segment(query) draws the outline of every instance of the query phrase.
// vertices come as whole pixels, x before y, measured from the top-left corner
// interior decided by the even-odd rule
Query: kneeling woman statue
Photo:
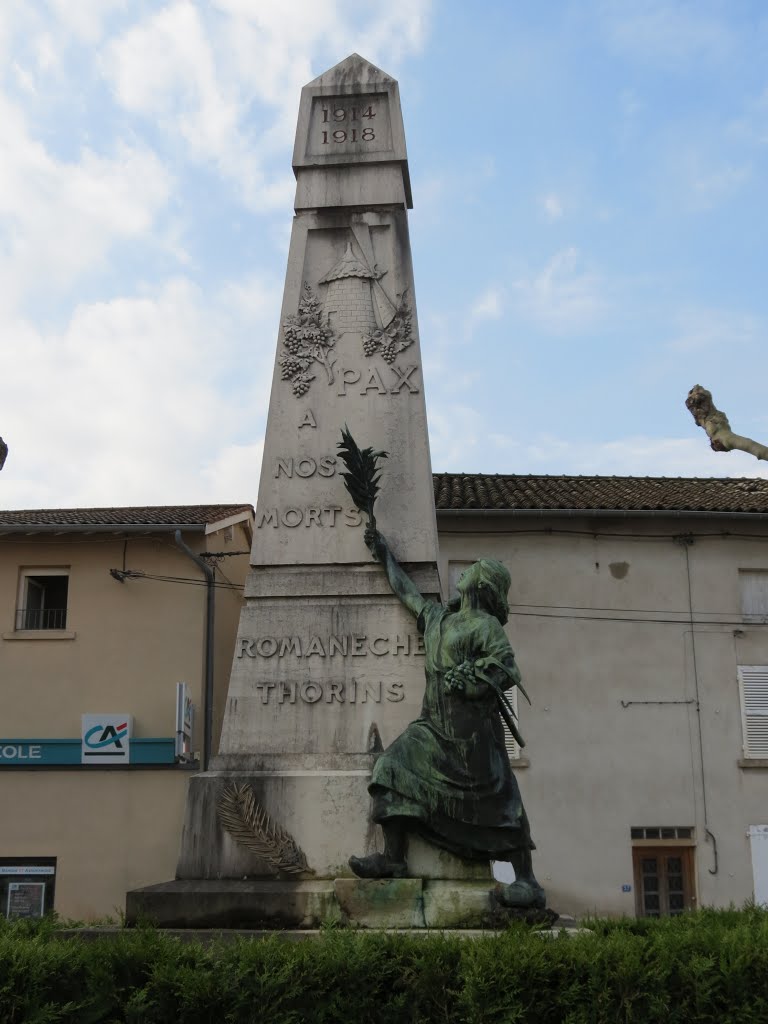
[[[458,584],[460,599],[447,606],[425,599],[397,562],[382,534],[369,527],[364,538],[374,557],[382,563],[394,593],[413,614],[424,637],[426,686],[421,714],[376,760],[369,789],[373,800],[373,819],[383,827],[385,852],[350,858],[350,867],[361,878],[405,877],[407,836],[410,831],[459,857],[479,861],[511,861],[517,881],[504,889],[505,902],[519,906],[544,907],[544,893],[533,875],[531,853],[534,848],[519,789],[510,767],[499,710],[504,691],[522,680],[503,627],[508,617],[509,573],[499,561],[483,558],[465,571]]]

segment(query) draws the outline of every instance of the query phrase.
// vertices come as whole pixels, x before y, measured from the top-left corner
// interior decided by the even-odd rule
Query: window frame
[[[20,566],[14,622],[14,633],[32,633],[53,634],[67,632],[70,595],[69,588],[69,582],[71,578],[71,566],[57,566],[44,565],[40,566]],[[64,621],[62,625],[54,627],[38,626],[29,627],[24,619],[23,614],[27,609],[27,605],[30,580],[36,577],[67,577],[67,598],[64,610]]]
[[[747,623],[764,624],[768,623],[768,569],[749,569],[741,568],[738,570],[739,582],[740,609],[742,620]],[[747,585],[748,581],[755,582],[757,577],[761,578],[765,592],[760,597],[761,610],[749,609],[748,604],[749,589]],[[755,591],[759,590],[756,586]]]
[[[744,761],[765,761],[768,757],[768,665],[738,665],[737,670],[740,711],[742,728],[742,749]],[[762,695],[750,694],[749,700],[754,700],[758,704],[762,701],[763,706],[757,710],[747,711],[748,702],[746,690],[751,683],[762,690]],[[755,720],[764,720],[764,725],[761,730],[763,737],[754,737]],[[757,739],[761,742],[761,749],[755,749],[754,744]]]

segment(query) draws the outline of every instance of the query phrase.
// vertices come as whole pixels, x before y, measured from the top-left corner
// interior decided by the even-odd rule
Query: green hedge
[[[545,940],[520,927],[482,939],[405,936],[331,930],[311,941],[291,942],[277,938],[203,946],[181,942],[150,929],[127,930],[116,939],[56,940],[53,925],[0,924],[0,1021],[4,1024],[131,1022],[135,1024],[239,1024],[243,1022],[373,1024],[424,1022],[532,1024],[616,1024],[622,1022],[753,1024],[768,1022],[768,912],[754,908],[741,911],[705,911],[666,921],[592,921],[593,935]]]

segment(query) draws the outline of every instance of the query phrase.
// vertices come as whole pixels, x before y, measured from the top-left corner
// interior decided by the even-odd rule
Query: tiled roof
[[[676,478],[654,477],[498,475],[444,473],[434,475],[435,502],[438,511],[457,510],[556,510],[675,511],[768,513],[768,478]]]
[[[460,474],[434,474],[434,489],[437,511],[466,510],[529,511],[549,510],[658,511],[686,511],[732,513],[768,513],[768,478],[693,478]],[[4,527],[69,527],[172,526],[201,527],[254,509],[249,503],[239,504],[24,510],[0,511],[0,533]]]
[[[54,509],[0,511],[0,532],[3,526],[58,526],[72,527],[105,526],[148,526],[178,526],[201,527],[253,509],[250,504],[216,504],[203,505]]]

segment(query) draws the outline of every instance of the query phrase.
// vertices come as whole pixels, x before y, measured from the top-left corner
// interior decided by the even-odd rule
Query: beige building
[[[0,814],[4,823],[0,840],[0,912],[23,914],[53,907],[63,916],[90,919],[120,913],[127,889],[174,875],[187,779],[206,754],[206,735],[218,736],[252,535],[253,508],[243,504],[231,505],[0,512]],[[177,684],[184,682],[195,712],[191,736],[176,738]]]
[[[696,906],[768,898],[768,480],[440,475],[435,476],[442,581],[447,594],[468,562],[486,554],[503,560],[512,574],[510,634],[533,706],[517,701],[525,749],[510,747],[538,847],[535,869],[560,913],[665,914]],[[0,910],[34,897],[7,868],[55,869],[54,907],[63,915],[90,918],[121,908],[126,890],[174,877],[189,766],[173,761],[175,684],[188,682],[197,711],[195,750],[202,748],[205,671],[206,588],[203,570],[176,541],[177,527],[186,546],[216,567],[213,744],[225,695],[253,520],[249,505],[0,514],[0,674],[3,712],[0,745],[0,801],[4,823],[0,849]],[[131,765],[55,764],[32,758],[32,748],[63,738],[68,756],[84,760],[84,735],[101,725],[90,741],[112,747],[104,720],[82,726],[82,714],[132,716]],[[141,757],[167,757],[164,763],[142,763]]]
[[[699,905],[725,906],[754,898],[768,900],[768,480],[493,476],[445,475],[435,477],[443,581],[452,585],[465,563],[485,554],[501,559],[512,573],[510,635],[533,706],[519,700],[520,727],[526,743],[517,774],[538,847],[534,866],[554,908],[566,913],[664,914]]]

